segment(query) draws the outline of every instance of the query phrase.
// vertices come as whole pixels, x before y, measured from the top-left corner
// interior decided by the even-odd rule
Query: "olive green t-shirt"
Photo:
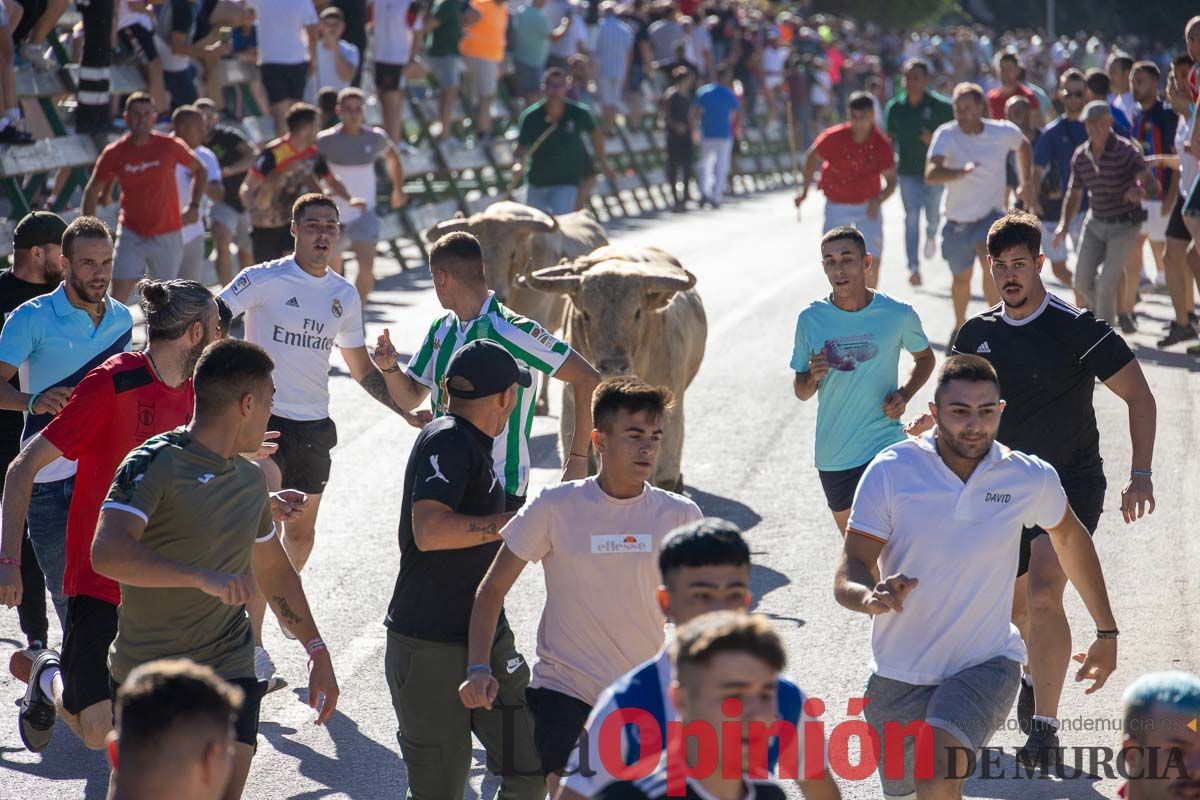
[[[229,460],[200,445],[186,429],[181,428],[154,437],[130,452],[118,470],[102,509],[116,509],[140,517],[147,523],[140,542],[160,556],[179,563],[225,573],[249,574],[254,543],[269,540],[275,533],[263,471],[239,455]],[[225,680],[255,678],[253,640],[245,607],[226,605],[214,596],[194,588],[145,588],[122,583],[117,635],[109,651],[109,668],[113,681],[122,682],[134,667],[159,658],[187,658],[209,667]]]
[[[579,185],[590,159],[583,142],[583,136],[591,133],[596,126],[595,117],[587,106],[570,100],[565,101],[565,108],[553,131],[543,137],[552,124],[547,118],[544,99],[528,107],[520,116],[518,143],[530,149],[528,172],[528,183],[533,186]]]
[[[436,57],[445,56],[455,56],[459,54],[459,41],[462,35],[461,12],[460,0],[434,0],[430,12],[439,24],[428,34],[426,40],[427,55]]]

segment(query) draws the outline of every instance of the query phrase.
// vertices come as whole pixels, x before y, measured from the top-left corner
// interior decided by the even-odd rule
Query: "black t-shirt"
[[[643,64],[642,55],[642,42],[649,42],[649,23],[641,17],[633,14],[629,14],[618,17],[631,27],[635,35],[631,66],[647,67]]]
[[[253,151],[254,147],[245,136],[230,127],[223,125],[216,125],[211,138],[206,144],[213,152],[222,168],[228,167],[241,159],[240,148],[244,145]],[[238,194],[246,173],[242,172],[237,174],[223,177],[224,195],[223,202],[238,212],[245,211]]]
[[[669,135],[678,137],[691,134],[683,134],[674,129],[674,125],[686,125],[689,131],[691,130],[691,112],[693,97],[691,93],[672,86],[665,92],[666,117]]]
[[[345,23],[345,30],[342,39],[353,44],[359,48],[360,53],[365,53],[367,42],[367,35],[366,31],[368,19],[367,4],[366,0],[334,0],[332,6],[342,11]]]
[[[668,783],[666,770],[661,769],[644,779],[636,781],[616,781],[608,784],[593,796],[592,800],[663,800],[668,797],[677,798],[678,795],[668,795]],[[754,800],[785,800],[787,794],[777,785],[771,781],[746,779],[747,784],[752,787]],[[684,800],[707,800],[712,796],[698,792],[693,779],[687,779]]]
[[[465,643],[476,590],[501,544],[497,541],[465,549],[422,551],[416,546],[412,526],[412,505],[419,500],[436,500],[462,515],[485,516],[504,512],[506,495],[493,470],[493,440],[466,420],[451,414],[434,420],[422,430],[414,444],[405,473],[402,513],[399,527],[400,569],[385,622],[389,629],[403,635],[440,642]]]
[[[17,278],[9,268],[0,273],[0,313],[5,321],[13,310],[28,300],[54,291],[55,285],[30,283]],[[0,466],[6,469],[19,451],[23,426],[23,413],[19,411],[0,410]],[[18,375],[14,374],[10,381],[13,388],[20,390]]]
[[[1000,304],[966,321],[953,343],[953,353],[980,355],[990,361],[997,371],[1006,403],[997,439],[1011,448],[1041,457],[1055,467],[1065,483],[1076,477],[1091,478],[1103,475],[1093,397],[1096,378],[1104,382],[1135,358],[1127,343],[1107,323],[1050,294],[1041,308],[1029,317],[1015,322],[1002,313]]]

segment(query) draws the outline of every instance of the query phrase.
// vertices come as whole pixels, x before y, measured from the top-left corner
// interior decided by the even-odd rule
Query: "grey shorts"
[[[364,213],[353,221],[346,224],[339,240],[339,251],[343,252],[348,249],[352,243],[369,243],[374,244],[379,241],[380,233],[380,219],[372,209]]]
[[[118,231],[114,256],[113,279],[135,280],[147,276],[157,280],[168,280],[177,278],[182,264],[183,250],[181,231],[176,231],[152,237],[143,237],[122,226]]]
[[[205,272],[206,262],[204,249],[205,241],[205,236],[198,236],[183,245],[181,264],[178,277],[182,279],[196,280],[203,283],[206,277]]]
[[[244,211],[239,212],[225,202],[219,202],[212,205],[210,212],[210,220],[213,225],[220,225],[233,234],[233,240],[240,248],[250,249],[250,241],[249,237],[251,226],[248,213]]]
[[[540,91],[544,67],[525,64],[514,60],[514,67],[518,93],[524,96],[535,95]]]
[[[953,274],[959,274],[971,268],[976,259],[976,244],[986,244],[988,232],[992,224],[1003,215],[1003,211],[994,211],[982,219],[970,222],[954,222],[948,219],[942,224],[941,251],[943,257],[948,263]]]
[[[497,89],[500,65],[495,62],[464,55],[463,60],[470,78],[473,94],[475,99],[482,97],[495,97]]]
[[[457,88],[460,84],[460,61],[458,56],[426,56],[426,63],[434,77],[439,89],[450,88]]]
[[[864,696],[869,701],[864,712],[865,719],[876,731],[884,749],[880,759],[879,770],[884,795],[890,799],[915,797],[915,744],[913,736],[904,737],[904,775],[885,774],[888,739],[886,723],[898,723],[902,727],[921,721],[950,733],[963,745],[978,750],[986,745],[995,731],[1003,725],[1013,704],[1020,680],[1021,664],[1004,657],[997,657],[956,673],[937,685],[914,685],[873,674],[868,681]],[[894,727],[890,739],[900,741]]]

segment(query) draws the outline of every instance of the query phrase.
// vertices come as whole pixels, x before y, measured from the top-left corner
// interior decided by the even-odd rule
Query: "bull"
[[[534,290],[567,297],[563,338],[605,377],[635,375],[651,385],[666,386],[675,394],[676,402],[667,412],[661,453],[652,481],[658,487],[677,491],[683,488],[681,457],[684,438],[684,392],[699,371],[706,344],[707,320],[700,296],[694,288],[696,278],[673,257],[656,247],[603,246],[582,258],[530,273],[523,281]],[[573,428],[573,400],[569,390],[563,394],[562,442],[569,442]]]

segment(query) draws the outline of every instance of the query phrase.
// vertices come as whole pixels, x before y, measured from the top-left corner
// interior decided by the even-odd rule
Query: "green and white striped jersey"
[[[445,374],[451,358],[458,349],[477,339],[487,339],[500,344],[522,365],[548,376],[554,375],[570,355],[570,347],[534,321],[519,315],[503,306],[490,291],[478,317],[463,323],[451,311],[433,323],[421,347],[410,360],[407,370],[412,379],[430,389],[435,416],[446,415],[449,397],[445,387]],[[521,496],[526,495],[530,465],[529,443],[539,382],[535,380],[530,388],[517,387],[517,403],[503,432],[496,438],[493,451],[495,472],[509,494]]]

